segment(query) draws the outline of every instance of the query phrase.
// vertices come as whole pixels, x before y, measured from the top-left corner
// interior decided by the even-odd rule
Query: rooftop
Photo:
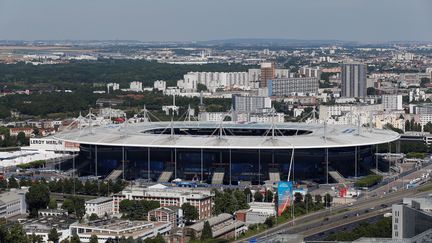
[[[137,196],[155,196],[162,197],[167,196],[171,197],[175,195],[179,195],[186,196],[190,198],[206,198],[212,195],[211,190],[206,188],[194,188],[176,187],[172,187],[164,186],[163,188],[159,187],[149,187],[133,186],[132,188],[130,187],[125,188],[122,192],[116,195],[120,195],[131,194]]]
[[[209,219],[198,222],[190,226],[187,227],[190,228],[198,232],[202,231],[204,227],[204,223],[207,221],[209,222],[210,226],[214,227],[213,226],[221,223],[222,222],[232,219],[234,217],[230,214],[226,213],[223,213],[216,216],[209,218]]]
[[[28,190],[20,189],[21,190],[15,189],[11,189],[10,191],[4,192],[0,194],[0,201],[6,204],[10,202],[15,201],[21,199],[22,195],[26,193],[27,191]]]
[[[160,229],[168,227],[170,223],[158,222],[139,221],[135,221],[112,219],[105,219],[101,220],[92,221],[87,223],[82,223],[76,222],[70,227],[79,228],[86,228],[85,232],[79,234],[89,234],[87,235],[96,234],[100,234],[116,236],[125,236],[126,238],[130,236],[134,237],[152,232],[156,229]]]
[[[250,123],[238,124],[230,122],[219,123],[215,122],[146,122],[131,124],[112,124],[68,130],[54,135],[56,139],[83,144],[114,146],[125,146],[159,148],[193,148],[216,149],[273,149],[334,148],[360,146],[380,144],[397,140],[401,137],[398,133],[388,130],[361,128],[359,132],[357,127],[346,125],[331,125],[299,123],[277,123],[273,125],[265,123]]]
[[[68,216],[62,215],[60,216],[39,216],[39,218],[30,218],[20,219],[19,221],[20,223],[26,231],[37,232],[48,232],[54,227],[58,230],[63,230],[68,229],[70,225],[76,221],[76,219],[69,218]]]
[[[98,204],[108,202],[113,200],[112,197],[101,197],[93,199],[92,199],[85,202],[87,204]]]

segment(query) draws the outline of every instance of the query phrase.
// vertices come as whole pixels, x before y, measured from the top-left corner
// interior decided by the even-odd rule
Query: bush
[[[407,159],[408,158],[411,158],[424,159],[426,155],[425,153],[417,152],[410,152],[406,154]]]
[[[374,174],[369,174],[371,175],[367,175],[367,176],[360,179],[355,182],[355,186],[358,187],[369,187],[374,185],[378,183],[382,180],[382,176]]]
[[[17,165],[17,167],[23,169],[34,168],[38,168],[43,167],[46,163],[46,161],[44,160],[39,160],[35,161],[27,163]]]

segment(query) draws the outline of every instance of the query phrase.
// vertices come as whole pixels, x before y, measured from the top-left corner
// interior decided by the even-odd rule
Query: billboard
[[[278,182],[277,190],[278,196],[278,207],[277,211],[279,217],[291,203],[292,193],[293,187],[292,182],[286,181],[288,182],[279,181],[281,182]]]
[[[65,141],[63,141],[51,138],[30,138],[30,146],[28,147],[23,147],[23,149],[37,150],[56,151],[66,151],[70,152],[79,151],[79,144]]]

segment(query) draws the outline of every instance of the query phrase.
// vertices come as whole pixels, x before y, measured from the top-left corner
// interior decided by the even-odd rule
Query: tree
[[[18,181],[13,177],[15,176],[11,176],[9,179],[8,187],[11,188],[19,188],[19,186]]]
[[[81,243],[79,236],[76,234],[75,234],[71,237],[70,242],[71,243]]]
[[[75,212],[74,212],[76,216],[81,220],[85,213],[85,200],[83,198],[79,197],[73,197],[74,209]]]
[[[274,195],[272,191],[271,190],[267,190],[266,193],[266,202],[272,202],[273,200]]]
[[[35,128],[33,129],[33,133],[35,136],[39,136],[40,135],[40,131],[39,128]]]
[[[265,220],[264,224],[269,228],[273,227],[275,219],[272,215],[271,217],[269,217]]]
[[[297,203],[301,203],[303,201],[303,197],[301,193],[296,192],[294,195],[294,202]]]
[[[367,90],[367,95],[373,95],[371,96],[376,95],[376,89],[372,87],[368,87]]]
[[[44,183],[40,183],[30,187],[30,188],[28,192],[26,194],[26,202],[27,202],[31,217],[36,217],[39,209],[43,209],[47,208],[50,198],[50,194],[48,186]]]
[[[306,194],[304,199],[305,203],[313,203],[312,195],[309,193]]]
[[[239,209],[238,206],[238,202],[233,192],[229,193],[228,194],[228,190],[226,193],[225,191],[225,198],[227,198],[227,199],[224,212],[227,213],[232,214],[236,213],[234,212]]]
[[[89,221],[92,221],[100,219],[99,218],[97,214],[93,213],[89,216]]]
[[[67,212],[71,214],[72,213],[74,212],[74,206],[73,202],[70,198],[66,198],[63,202],[61,206],[62,209],[67,211]]]
[[[0,242],[6,242],[7,237],[8,239],[9,232],[5,225],[5,224],[2,223],[0,226]]]
[[[135,243],[135,242],[132,236],[130,236],[127,238],[126,238],[123,236],[120,241],[120,243]]]
[[[22,187],[30,187],[32,184],[31,180],[27,180],[23,178],[22,180],[21,178],[20,185]]]
[[[43,243],[43,237],[40,235],[36,235],[34,232],[33,234],[29,236],[29,242],[34,243]]]
[[[305,196],[304,201],[306,208],[307,211],[314,206],[312,197],[310,193],[307,193]]]
[[[429,122],[425,125],[424,126],[424,132],[427,132],[432,133],[432,123],[430,122]]]
[[[213,235],[211,227],[208,221],[205,221],[204,224],[200,240],[203,241],[210,239],[214,238],[213,237]]]
[[[147,220],[148,212],[149,211],[160,207],[160,205],[158,201],[152,201],[142,200],[138,201],[125,199],[121,201],[119,206],[120,210],[120,211],[123,215],[123,217],[132,220]]]
[[[252,193],[250,189],[249,188],[245,188],[244,191],[244,193],[247,199],[247,203],[251,202],[252,200]]]
[[[98,243],[98,239],[97,235],[91,235],[89,242],[90,243]]]
[[[405,130],[407,131],[411,131],[411,124],[409,120],[406,120],[405,123]]]
[[[333,200],[332,196],[328,193],[326,195],[325,193],[324,199],[324,203],[326,207],[332,206],[331,205],[331,203]]]
[[[52,228],[49,233],[48,236],[48,240],[53,242],[56,243],[59,241],[59,235],[56,229],[57,228]]]
[[[24,231],[23,232],[23,227],[19,224],[15,224],[10,228],[9,233],[6,237],[5,242],[10,243],[27,243],[29,242],[27,237]]]
[[[63,201],[62,208],[63,209],[68,211],[68,213],[72,213],[76,215],[78,217],[76,218],[82,219],[85,213],[85,202],[83,198],[76,196],[72,196],[74,197],[67,198]]]
[[[236,201],[237,201],[237,205],[236,210],[242,209],[246,209],[249,208],[248,201],[247,203],[247,198],[246,194],[242,191],[238,189],[237,188],[234,192],[234,196]]]
[[[199,83],[197,85],[197,92],[206,91],[208,90],[207,86],[203,84]]]
[[[144,240],[144,243],[164,243],[166,242],[161,234],[157,234],[157,236],[153,238],[148,238]],[[137,241],[136,243],[138,243]]]
[[[403,130],[400,129],[395,127],[394,126],[390,124],[387,124],[382,127],[385,129],[386,129],[394,131],[400,134],[403,134],[404,133]]]
[[[256,191],[254,195],[254,201],[258,202],[262,202],[263,200],[263,195],[258,191]]]
[[[7,181],[4,179],[0,179],[0,189],[6,189],[8,185]]]
[[[24,132],[19,132],[17,135],[17,143],[19,146],[27,144],[27,140],[26,136]]]
[[[199,215],[198,211],[195,207],[188,203],[184,203],[181,208],[182,208],[183,212],[184,218],[185,219],[187,224],[188,224],[192,221],[198,219]]]
[[[55,199],[54,198],[50,198],[50,200],[48,204],[48,208],[51,209],[57,209],[57,203]]]

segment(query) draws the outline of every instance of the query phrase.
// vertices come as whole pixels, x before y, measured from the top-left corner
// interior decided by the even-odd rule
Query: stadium
[[[386,170],[384,163],[379,163],[375,157],[376,145],[389,143],[399,139],[401,135],[392,131],[342,125],[330,125],[314,123],[250,123],[181,121],[183,122],[151,122],[112,124],[96,126],[78,127],[58,133],[54,138],[65,142],[78,143],[81,149],[74,162],[81,175],[93,175],[114,178],[121,176],[127,179],[144,179],[153,181],[166,182],[176,179],[200,181],[213,184],[237,184],[243,182],[261,184],[267,180],[273,181],[286,180],[290,170],[296,180],[309,180],[320,183],[326,183],[337,180],[337,177],[352,178],[367,174],[371,169],[379,167],[380,170]]]

